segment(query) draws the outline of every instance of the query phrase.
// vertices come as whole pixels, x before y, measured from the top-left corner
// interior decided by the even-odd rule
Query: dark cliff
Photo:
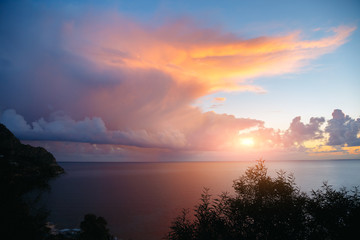
[[[49,180],[65,172],[57,163],[53,155],[41,147],[34,147],[22,144],[3,124],[0,124],[0,210],[1,214],[0,235],[2,239],[15,239],[40,240],[45,239],[48,235],[48,229],[46,225],[48,214],[47,209],[43,207],[40,200],[43,192],[50,189]]]
[[[46,186],[49,179],[56,177],[64,172],[63,168],[58,165],[53,155],[42,147],[33,147],[29,145],[22,144],[3,124],[0,124],[0,170],[2,182],[6,182],[11,189],[17,188],[20,194],[33,189]]]

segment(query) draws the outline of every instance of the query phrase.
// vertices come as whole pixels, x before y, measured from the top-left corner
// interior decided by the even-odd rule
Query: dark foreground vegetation
[[[264,161],[259,160],[256,166],[248,168],[243,176],[233,182],[235,195],[224,193],[213,199],[206,188],[201,197],[200,202],[195,208],[195,214],[191,215],[189,210],[183,210],[182,214],[175,219],[170,227],[170,231],[165,238],[171,240],[214,240],[259,239],[358,239],[360,235],[360,197],[357,188],[350,190],[342,189],[336,190],[325,183],[319,190],[314,190],[309,194],[304,193],[296,186],[293,176],[280,171],[275,178],[268,176]],[[48,181],[65,172],[57,163],[53,155],[42,148],[36,148],[22,144],[4,125],[0,124],[0,238],[10,240],[101,240],[110,240],[115,238],[109,233],[105,219],[92,214],[86,214],[77,232],[68,234],[52,234],[47,225],[48,211],[39,204],[41,193],[49,189]]]
[[[111,240],[116,239],[109,233],[109,229],[107,228],[107,224],[106,220],[102,217],[97,217],[96,215],[92,214],[86,214],[83,221],[81,222],[79,231],[74,233],[73,232],[69,232],[53,234],[49,235],[46,239],[47,240]]]
[[[104,218],[89,214],[85,215],[84,220],[81,222],[79,231],[74,234],[66,232],[65,234],[58,233],[53,235],[47,223],[49,212],[41,203],[41,196],[43,192],[50,190],[49,181],[65,172],[56,162],[54,156],[43,148],[23,144],[2,124],[0,124],[0,225],[0,239],[13,240],[100,240],[109,240],[113,239],[107,227],[107,223]]]
[[[52,154],[40,147],[34,147],[22,144],[4,125],[0,124],[0,211],[1,215],[0,234],[0,239],[43,239],[47,231],[45,225],[48,212],[39,202],[41,193],[49,188],[48,181],[65,172],[57,163]]]
[[[190,215],[188,210],[183,210],[182,214],[173,221],[166,239],[177,240],[223,240],[246,239],[345,239],[357,239],[360,235],[360,197],[357,188],[349,191],[344,188],[337,190],[325,183],[319,190],[314,190],[309,194],[301,192],[294,182],[294,177],[282,171],[278,172],[277,177],[273,178],[267,175],[267,170],[263,160],[259,160],[256,166],[248,168],[244,175],[234,181],[233,187],[235,191],[234,196],[225,193],[213,199],[206,188],[201,196],[200,203],[196,206],[194,215]]]

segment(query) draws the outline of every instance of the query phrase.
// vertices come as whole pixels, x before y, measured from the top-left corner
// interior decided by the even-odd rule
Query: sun
[[[242,138],[240,141],[241,144],[245,146],[252,146],[254,145],[254,141],[253,138]]]

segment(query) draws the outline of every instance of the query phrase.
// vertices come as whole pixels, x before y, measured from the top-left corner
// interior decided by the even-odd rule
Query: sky
[[[334,159],[360,159],[360,35],[359,31],[360,2],[355,0],[327,1],[208,1],[53,1],[28,0],[24,1],[0,1],[0,121],[25,143],[46,148],[60,161],[204,161],[251,160],[262,158],[269,160]]]

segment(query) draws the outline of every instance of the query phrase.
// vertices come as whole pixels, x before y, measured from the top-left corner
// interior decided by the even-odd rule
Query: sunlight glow
[[[242,138],[244,139],[240,139],[242,140],[240,141],[242,145],[249,146],[253,146],[254,145],[254,141],[253,138]]]

